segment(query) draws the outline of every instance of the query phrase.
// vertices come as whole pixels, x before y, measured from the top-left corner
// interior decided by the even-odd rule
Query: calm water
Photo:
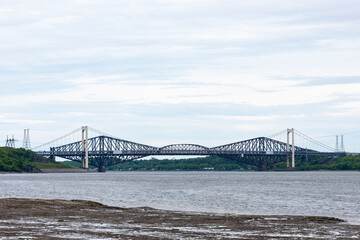
[[[0,174],[0,198],[14,197],[58,199],[81,199],[95,201],[110,205],[125,207],[134,207],[145,206],[162,209],[211,212],[241,214],[281,214],[304,215],[318,215],[339,217],[360,223],[360,172],[108,172],[101,173],[35,174]]]

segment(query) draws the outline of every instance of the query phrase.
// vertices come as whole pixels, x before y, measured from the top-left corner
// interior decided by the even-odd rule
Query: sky
[[[39,145],[86,125],[120,138],[159,147],[175,143],[194,143],[211,147],[256,137],[267,136],[288,128],[293,128],[330,146],[335,147],[335,135],[344,134],[345,150],[360,152],[360,2],[356,0],[254,0],[250,1],[230,0],[217,1],[209,0],[66,0],[56,1],[34,0],[0,0],[0,145],[4,145],[7,134],[18,139],[17,146],[22,146],[23,129],[30,129],[31,146]]]

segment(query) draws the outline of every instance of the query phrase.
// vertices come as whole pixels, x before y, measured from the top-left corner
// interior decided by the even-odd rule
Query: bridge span
[[[295,158],[307,158],[313,156],[333,157],[340,156],[344,156],[345,152],[328,151],[322,152],[296,146],[294,143],[294,129],[287,129],[287,143],[266,137],[260,137],[223,145],[211,148],[195,144],[175,144],[164,146],[159,148],[148,145],[141,144],[104,135],[88,138],[88,127],[86,126],[81,128],[82,135],[81,140],[63,145],[52,147],[46,151],[36,151],[40,155],[51,158],[60,157],[82,163],[82,167],[87,169],[89,165],[98,167],[98,171],[105,171],[105,167],[115,165],[149,156],[159,156],[163,155],[170,156],[180,155],[189,156],[217,156],[252,165],[257,166],[259,170],[265,170],[266,167],[280,162],[287,162],[287,166],[290,167],[290,158],[291,160],[291,167],[295,168]],[[290,140],[289,135],[293,135],[291,144]]]

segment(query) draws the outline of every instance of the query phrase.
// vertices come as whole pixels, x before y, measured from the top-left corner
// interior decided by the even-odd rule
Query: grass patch
[[[30,164],[39,169],[59,169],[74,168],[74,167],[66,165],[59,163],[39,163],[35,162]]]

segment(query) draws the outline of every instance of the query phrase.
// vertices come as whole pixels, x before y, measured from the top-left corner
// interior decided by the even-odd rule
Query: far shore
[[[40,172],[8,172],[0,171],[0,174],[21,174],[36,173],[40,173],[38,174],[45,173],[83,173],[94,172],[98,172],[93,170],[89,170],[78,168],[64,168],[62,169],[40,169]]]
[[[312,170],[288,170],[284,169],[286,170],[268,170],[264,171],[248,170],[242,170],[220,171],[213,171],[205,170],[207,171],[191,170],[128,170],[124,171],[120,170],[109,170],[105,172],[359,172],[360,170],[330,170],[326,169]],[[99,172],[95,169],[70,168],[61,168],[59,169],[40,169],[40,172],[8,172],[0,171],[0,174],[17,174],[38,173],[91,173],[95,173]]]
[[[83,173],[94,172],[98,172],[95,170],[88,169],[76,168],[62,168],[64,169],[58,168],[60,169],[41,169],[41,173]]]

